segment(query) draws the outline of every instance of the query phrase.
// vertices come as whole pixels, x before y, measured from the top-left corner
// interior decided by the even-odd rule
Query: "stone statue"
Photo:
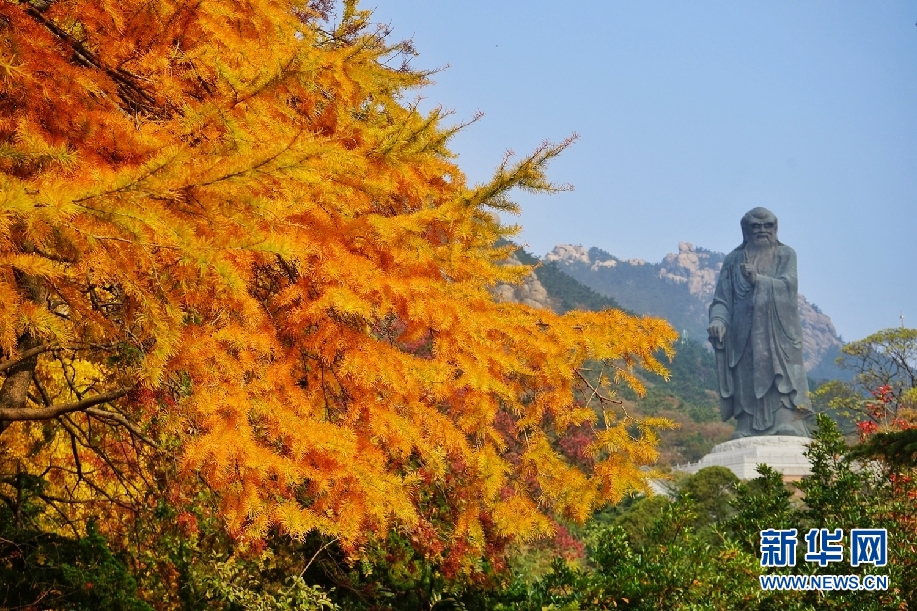
[[[710,307],[708,333],[716,354],[722,417],[724,421],[733,416],[738,423],[733,439],[751,436],[774,435],[809,436],[805,419],[810,416],[806,373],[803,365],[801,325],[797,302],[797,271],[795,250],[777,241],[777,217],[767,209],[758,207],[745,214],[741,220],[744,243],[726,256],[718,277],[713,302]]]

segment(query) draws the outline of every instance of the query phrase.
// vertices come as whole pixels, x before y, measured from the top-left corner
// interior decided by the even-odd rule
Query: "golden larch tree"
[[[664,321],[615,312],[558,314],[495,301],[489,291],[497,282],[519,281],[528,269],[500,265],[511,250],[500,242],[517,228],[500,224],[492,210],[517,211],[507,194],[515,188],[552,193],[544,168],[568,143],[546,144],[517,163],[508,157],[486,184],[469,186],[446,145],[459,126],[446,126],[441,109],[424,114],[406,96],[431,76],[397,61],[413,52],[407,43],[394,44],[352,0],[345,1],[335,21],[310,2],[291,0],[135,1],[1,0],[0,13],[0,497],[10,502],[25,476],[46,481],[39,495],[74,524],[100,503],[142,511],[154,456],[174,458],[178,478],[159,487],[194,487],[194,476],[217,492],[226,527],[238,537],[259,538],[272,529],[295,536],[318,530],[351,546],[394,525],[413,533],[431,527],[423,490],[436,490],[452,510],[450,538],[477,554],[490,538],[532,537],[551,531],[550,514],[582,520],[596,507],[643,485],[641,467],[655,460],[655,421],[632,421],[613,404],[609,387],[622,380],[640,388],[632,367],[665,373],[654,355],[670,351],[675,334]],[[594,424],[593,465],[584,470],[557,450],[557,439],[583,424]]]

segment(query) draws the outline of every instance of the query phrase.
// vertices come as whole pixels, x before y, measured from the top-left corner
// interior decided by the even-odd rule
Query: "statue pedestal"
[[[783,475],[785,481],[793,481],[811,473],[810,463],[804,454],[811,440],[803,437],[775,435],[771,436],[755,436],[732,440],[719,444],[698,462],[678,466],[674,469],[694,474],[702,468],[713,466],[722,466],[730,469],[739,478],[743,480],[753,479],[759,476],[756,470],[757,465],[762,463],[766,464]]]

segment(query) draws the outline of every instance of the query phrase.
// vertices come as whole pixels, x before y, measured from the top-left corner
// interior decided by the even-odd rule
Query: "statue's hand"
[[[726,325],[720,320],[714,320],[708,328],[708,335],[711,340],[715,339],[717,343],[722,343],[726,332]]]
[[[743,273],[747,279],[751,284],[755,284],[757,277],[757,273],[753,265],[748,263],[741,264],[741,269]]]

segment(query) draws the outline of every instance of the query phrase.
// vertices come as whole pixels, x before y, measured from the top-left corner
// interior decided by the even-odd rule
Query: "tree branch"
[[[62,42],[71,48],[77,61],[85,66],[94,68],[102,71],[117,84],[119,95],[130,111],[135,112],[142,110],[148,112],[154,116],[162,116],[168,113],[159,107],[155,98],[136,83],[136,76],[122,69],[112,69],[107,66],[81,43],[72,37],[51,20],[47,18],[37,8],[27,5],[25,12],[36,21],[45,27]]]
[[[12,358],[0,363],[0,373],[14,366],[19,363],[39,354],[53,349],[59,346],[56,344],[46,344],[23,351],[17,358]]]
[[[107,349],[112,349],[113,345],[105,344],[64,345],[54,343],[41,345],[21,352],[16,358],[11,358],[0,363],[0,373],[30,358],[48,351],[59,350],[74,350]]]
[[[124,396],[132,389],[128,388],[121,388],[116,390],[84,399],[76,402],[43,408],[30,408],[26,407],[14,408],[0,408],[0,421],[36,421],[51,420],[65,414],[80,411],[88,411],[89,408]]]
[[[97,418],[101,420],[116,423],[124,427],[133,435],[138,439],[152,447],[157,448],[157,444],[145,436],[134,423],[129,420],[121,413],[91,407],[84,410],[86,414]]]

